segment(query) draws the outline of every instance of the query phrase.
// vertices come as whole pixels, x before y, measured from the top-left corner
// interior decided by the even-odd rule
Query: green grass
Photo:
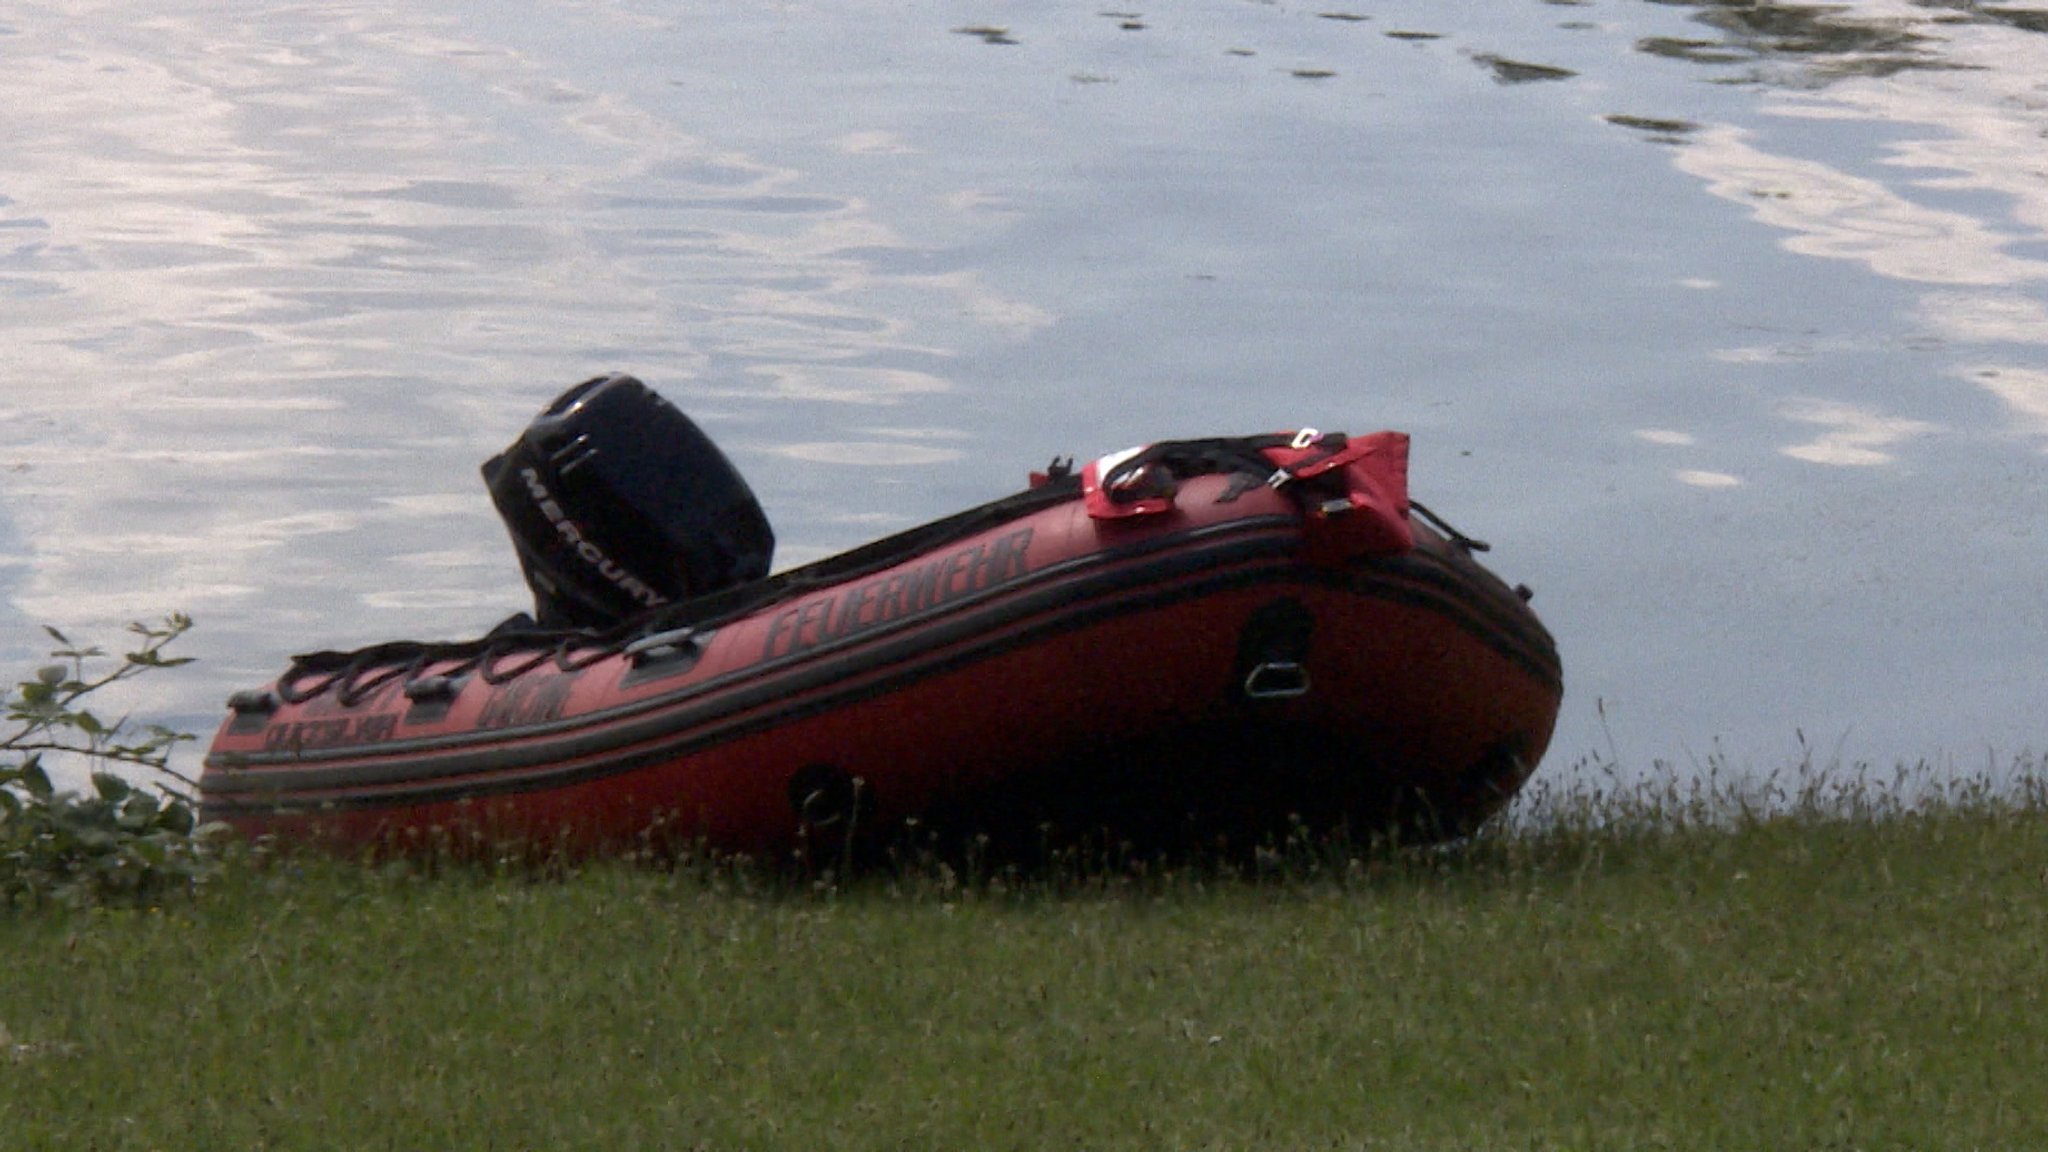
[[[748,1148],[2027,1149],[2048,1147],[2048,808],[2041,788],[1953,793],[1919,804],[1865,781],[1833,791],[1808,786],[1769,812],[1678,790],[1534,796],[1516,825],[1449,852],[1294,855],[1253,876],[1069,873],[1023,882],[962,884],[934,869],[831,886],[752,881],[746,872],[596,865],[544,880],[460,870],[435,876],[318,862],[237,868],[198,898],[146,909],[0,915],[0,1149],[479,1148]]]

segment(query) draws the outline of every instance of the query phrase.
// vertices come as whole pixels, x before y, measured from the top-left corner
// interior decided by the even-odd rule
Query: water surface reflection
[[[2037,746],[2046,543],[2033,533],[2048,441],[2048,194],[2035,160],[2048,125],[2048,43],[2032,10],[1964,4],[1508,3],[1472,12],[1401,0],[1337,12],[1220,0],[1147,10],[990,6],[938,15],[874,3],[799,3],[711,12],[621,0],[599,5],[256,7],[58,4],[11,35],[9,170],[0,177],[0,297],[8,302],[0,419],[0,583],[17,636],[44,620],[82,628],[176,607],[196,614],[202,670],[150,706],[209,725],[220,698],[304,648],[475,631],[521,601],[517,575],[474,470],[561,386],[601,369],[632,369],[693,412],[756,483],[793,563],[1004,491],[1046,458],[1160,437],[1306,424],[1414,431],[1418,492],[1495,545],[1503,570],[1532,584],[1565,649],[1570,690],[1558,762],[1614,745],[1630,760],[1725,751],[1772,767],[1807,734],[1876,760]]]

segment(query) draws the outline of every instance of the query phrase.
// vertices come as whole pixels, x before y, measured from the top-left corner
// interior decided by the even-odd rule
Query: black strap
[[[1238,437],[1155,442],[1097,477],[1100,488],[1113,503],[1129,503],[1155,494],[1148,485],[1128,483],[1140,470],[1159,467],[1177,481],[1203,475],[1225,474],[1244,478],[1233,482],[1220,499],[1227,504],[1252,488],[1282,474],[1264,454],[1265,450],[1294,447],[1296,434],[1277,433]],[[1348,446],[1348,439],[1342,432],[1322,435],[1311,447],[1319,452],[1309,463],[1331,456]]]

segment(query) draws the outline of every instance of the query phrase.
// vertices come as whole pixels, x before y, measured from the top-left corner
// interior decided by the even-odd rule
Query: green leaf
[[[41,766],[37,756],[31,756],[21,766],[20,784],[31,797],[40,800],[48,800],[54,793],[54,788],[46,772]]]
[[[16,751],[19,763],[0,763],[0,908],[53,904],[69,906],[154,901],[169,891],[188,890],[220,864],[208,851],[213,828],[197,829],[196,807],[176,788],[159,783],[146,789],[112,769],[126,764],[150,768],[189,788],[192,783],[167,768],[170,748],[193,736],[153,724],[131,733],[127,718],[109,719],[78,705],[79,700],[111,684],[151,670],[190,663],[189,658],[164,656],[161,648],[190,627],[190,618],[174,613],[159,626],[130,625],[145,641],[124,657],[111,657],[101,648],[79,644],[54,626],[44,629],[61,648],[50,655],[63,662],[36,668],[12,698],[0,693],[0,757]],[[59,751],[82,756],[94,767],[86,793],[57,790],[40,761],[42,751]]]
[[[136,791],[127,796],[119,807],[117,822],[122,828],[134,831],[148,831],[154,823],[160,808],[155,797],[145,792]]]

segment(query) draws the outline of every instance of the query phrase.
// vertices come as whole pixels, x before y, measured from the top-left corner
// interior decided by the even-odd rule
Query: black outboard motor
[[[527,582],[535,594],[537,622],[544,627],[604,628],[640,611],[764,577],[769,570],[774,537],[757,500],[727,458],[687,416],[632,376],[610,374],[572,387],[543,411],[511,447],[482,466],[485,482],[517,549]]]

